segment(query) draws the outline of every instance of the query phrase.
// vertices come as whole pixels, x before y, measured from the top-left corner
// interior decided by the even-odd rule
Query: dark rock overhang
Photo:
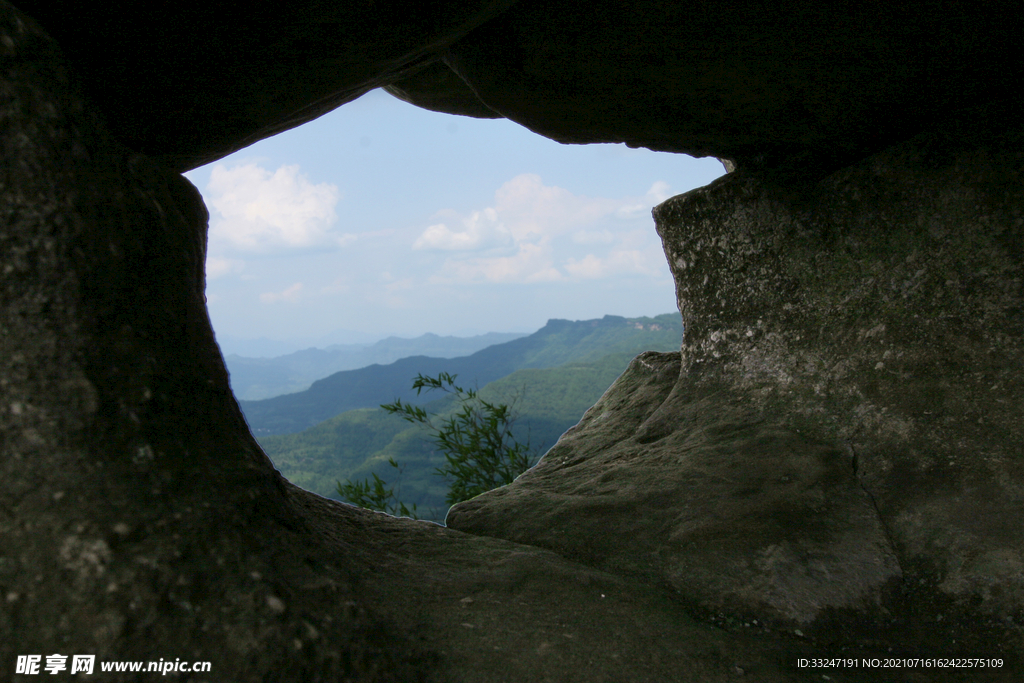
[[[1019,96],[1021,77],[1019,4],[1006,0],[987,2],[822,3],[812,0],[754,3],[660,2],[653,0],[590,3],[499,0],[348,3],[306,2],[190,5],[166,0],[150,3],[64,3],[51,0],[26,0],[18,5],[55,37],[79,73],[86,90],[124,143],[183,172],[321,115],[375,87],[389,86],[396,96],[429,109],[480,117],[504,116],[562,143],[620,142],[656,150],[733,159],[742,167],[797,166],[828,171],[918,133],[954,110]]]

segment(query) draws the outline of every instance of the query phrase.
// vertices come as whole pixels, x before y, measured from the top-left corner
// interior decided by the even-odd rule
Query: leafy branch
[[[526,443],[519,443],[511,432],[517,417],[512,406],[486,401],[480,398],[476,390],[466,389],[454,384],[457,376],[442,372],[436,378],[418,374],[412,385],[418,395],[423,391],[440,390],[455,397],[460,405],[460,410],[443,419],[427,413],[423,408],[398,400],[380,407],[390,414],[396,414],[411,423],[423,425],[431,434],[431,440],[445,456],[445,463],[434,470],[436,474],[450,480],[450,488],[445,501],[453,505],[509,483],[536,462],[537,454],[530,446],[528,438]],[[373,482],[338,484],[338,491],[345,498],[358,505],[384,511],[398,509],[404,516],[410,516],[404,504],[398,503],[394,494],[375,473]],[[398,468],[393,459],[388,462]]]

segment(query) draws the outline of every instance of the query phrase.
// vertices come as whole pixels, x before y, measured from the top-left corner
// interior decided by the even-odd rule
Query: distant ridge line
[[[398,398],[416,403],[423,403],[428,397],[419,397],[410,389],[411,381],[417,374],[432,375],[444,372],[458,375],[462,386],[483,385],[506,376],[519,369],[553,367],[570,362],[591,362],[613,353],[639,353],[646,350],[678,350],[682,336],[682,323],[678,312],[652,317],[629,318],[607,315],[599,319],[580,321],[553,319],[535,333],[481,349],[470,355],[452,358],[440,358],[422,355],[403,358],[388,364],[373,364],[366,367],[338,372],[316,381],[307,390],[257,401],[239,401],[250,427],[257,436],[299,432],[347,410],[359,408],[373,408]]]

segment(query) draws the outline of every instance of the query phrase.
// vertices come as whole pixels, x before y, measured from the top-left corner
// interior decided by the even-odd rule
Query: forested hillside
[[[307,429],[344,412],[360,408],[373,408],[397,399],[421,404],[430,398],[416,395],[410,387],[412,378],[418,374],[433,375],[444,372],[458,375],[460,383],[465,387],[481,386],[525,368],[549,368],[572,362],[581,363],[594,362],[610,354],[626,354],[633,356],[645,350],[677,351],[681,343],[682,329],[680,315],[673,313],[650,318],[627,318],[612,316],[586,321],[550,320],[544,328],[531,335],[486,348],[468,356],[448,359],[421,356],[402,359],[393,363],[340,372],[316,382],[305,391],[258,401],[239,401],[253,434],[260,436],[293,433]]]
[[[362,480],[376,473],[391,484],[397,483],[401,499],[408,504],[417,503],[422,517],[442,520],[447,509],[444,500],[448,484],[432,472],[443,463],[443,456],[435,451],[422,429],[382,410],[365,408],[347,411],[300,433],[260,437],[259,442],[284,476],[297,485],[327,497],[335,497],[335,484],[340,479]],[[633,357],[630,353],[611,354],[593,363],[570,363],[555,368],[519,370],[480,389],[480,397],[490,402],[515,403],[519,413],[514,432],[518,441],[529,441],[540,453],[551,447],[562,433],[574,425],[624,370]],[[451,399],[442,398],[424,404],[428,412],[444,414],[457,407]],[[386,463],[392,457],[404,468],[400,474]]]
[[[471,337],[442,336],[427,334],[411,339],[390,337],[371,344],[349,345],[335,345],[324,348],[311,348],[272,358],[251,358],[233,354],[226,356],[225,361],[229,371],[232,389],[237,398],[245,400],[260,400],[276,396],[305,390],[315,381],[340,371],[355,369],[376,364],[387,364],[406,357],[423,355],[442,358],[451,358],[468,355],[492,345],[504,343],[527,335],[519,333],[489,333]]]

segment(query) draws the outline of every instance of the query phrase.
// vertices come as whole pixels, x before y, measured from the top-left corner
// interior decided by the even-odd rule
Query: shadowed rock
[[[596,2],[509,0],[331,3],[320,0],[251,3],[245,10],[219,1],[192,6],[172,1],[84,3],[26,0],[18,5],[54,36],[81,76],[85,90],[120,141],[182,172],[317,117],[375,87],[391,84],[408,100],[434,110],[477,116],[493,111],[550,138],[567,143],[624,142],[657,150],[725,158],[750,167],[789,166],[816,173],[831,170],[921,131],[949,111],[1016,96],[1023,73],[1018,57],[1020,5],[1009,0],[935,3],[919,0],[897,3],[843,4],[798,0],[770,3]],[[437,60],[442,59],[469,87],[452,78]]]
[[[479,118],[502,118],[501,115],[488,108],[463,81],[442,62],[435,62],[421,71],[384,87],[385,90],[399,99],[429,110]]]
[[[34,675],[14,675],[18,655],[95,655],[94,681],[142,680],[154,674],[103,673],[100,665],[114,661],[211,662],[210,673],[175,673],[181,681],[524,681],[543,671],[552,679],[729,681],[738,666],[774,682],[787,679],[777,651],[806,649],[785,633],[732,636],[685,616],[660,590],[563,559],[552,552],[362,511],[306,493],[283,481],[249,433],[232,396],[203,304],[206,210],[189,182],[115,142],[80,93],[55,45],[21,14],[4,6],[0,18],[0,152],[0,242],[3,258],[0,282],[0,664],[4,680],[36,680]]]
[[[1017,93],[1021,67],[1014,56],[1020,25],[1006,19],[1020,14],[1012,3],[950,3],[939,10],[930,2],[836,4],[802,0],[767,3],[667,3],[656,0],[586,3],[564,0],[557,2],[522,2],[452,45],[443,58],[488,107],[538,133],[565,143],[624,142],[634,147],[732,159],[739,167],[794,166],[816,173],[835,168],[918,132],[948,111]]]
[[[203,165],[267,137],[310,121],[369,91],[416,72],[440,56],[442,49],[512,4],[516,0],[440,0],[351,2],[251,2],[243,6],[228,2],[185,3],[175,0],[153,0],[144,4],[131,2],[69,3],[58,0],[27,0],[17,4],[55,38],[79,74],[85,94],[98,107],[114,136],[128,146],[180,172]]]

